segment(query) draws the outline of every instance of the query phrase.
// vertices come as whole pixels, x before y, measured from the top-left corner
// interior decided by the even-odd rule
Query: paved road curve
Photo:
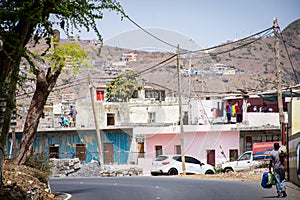
[[[71,194],[72,196],[71,200],[142,200],[203,200],[238,200],[275,199],[275,188],[269,189],[263,189],[258,182],[227,181],[223,180],[207,180],[191,178],[173,177],[115,177],[113,178],[104,177],[100,178],[67,178],[51,179],[50,182],[52,192],[65,192]],[[288,187],[287,191],[289,196],[285,199],[290,200],[299,199],[299,190],[297,194],[293,194],[292,189]]]

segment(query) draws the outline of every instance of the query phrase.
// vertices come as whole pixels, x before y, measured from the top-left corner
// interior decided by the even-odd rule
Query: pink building
[[[194,156],[198,158],[202,161],[214,165],[220,164],[231,158],[236,157],[239,153],[239,130],[230,130],[232,125],[223,125],[205,126],[201,125],[197,126],[190,126],[188,125],[184,126],[184,144],[185,154]],[[181,154],[181,150],[180,131],[179,126],[174,126],[168,129],[162,128],[155,130],[151,133],[150,130],[146,131],[145,129],[151,129],[144,127],[144,132],[150,132],[145,135],[145,157],[155,159],[158,155],[165,154]]]

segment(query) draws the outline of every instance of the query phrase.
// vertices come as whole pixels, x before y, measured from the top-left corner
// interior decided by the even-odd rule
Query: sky
[[[231,40],[243,38],[266,29],[272,26],[274,17],[277,17],[279,25],[282,31],[287,25],[300,18],[300,0],[118,0],[128,16],[139,25],[144,28],[160,28],[174,31],[184,35],[190,38],[203,48],[211,47]],[[132,22],[125,18],[121,21],[121,16],[113,12],[105,12],[103,20],[98,22],[98,27],[103,37],[104,41],[112,38],[122,33],[138,29]],[[79,35],[83,39],[96,39],[95,33],[87,33],[85,32]]]

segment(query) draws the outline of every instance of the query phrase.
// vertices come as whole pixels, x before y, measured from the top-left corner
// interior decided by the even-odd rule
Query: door
[[[207,150],[207,164],[209,164],[213,166],[215,166],[215,150]]]
[[[104,143],[104,164],[113,164],[114,162],[114,148],[113,143]]]
[[[49,155],[50,153],[49,158],[54,158],[59,159],[59,145],[50,145],[49,148]]]
[[[144,149],[144,142],[140,142],[139,144],[138,142],[138,158],[144,158],[144,152],[145,154]]]
[[[200,164],[200,161],[195,158],[189,156],[185,156],[185,157],[186,173],[189,174],[197,174],[202,173],[202,168]]]
[[[240,170],[249,169],[252,165],[252,157],[251,159],[252,153],[250,152],[244,152],[246,153],[242,154],[236,162],[236,168],[235,166],[236,171]]]
[[[162,146],[155,146],[156,157],[158,157],[158,156],[163,154]]]
[[[80,161],[85,161],[86,159],[86,145],[84,144],[76,144],[76,157],[79,158]]]

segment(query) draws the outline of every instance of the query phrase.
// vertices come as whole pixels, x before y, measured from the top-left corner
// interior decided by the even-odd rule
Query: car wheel
[[[208,170],[204,173],[207,174],[213,174],[215,173],[211,170]]]
[[[233,172],[233,169],[229,168],[226,168],[224,172],[227,173]]]
[[[178,173],[177,169],[173,168],[171,168],[168,172],[169,175],[178,175]]]
[[[158,173],[156,172],[151,172],[151,175],[154,176],[158,176]]]

